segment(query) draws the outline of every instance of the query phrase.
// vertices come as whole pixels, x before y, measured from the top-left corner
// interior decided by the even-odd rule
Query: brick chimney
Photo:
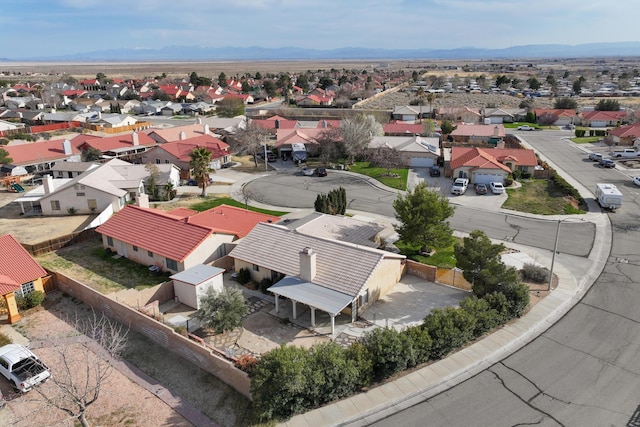
[[[300,279],[311,282],[315,278],[316,272],[316,254],[310,247],[306,247],[299,253],[300,259]]]

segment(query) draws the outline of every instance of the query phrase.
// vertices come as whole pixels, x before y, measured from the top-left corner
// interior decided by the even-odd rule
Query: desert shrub
[[[510,303],[506,296],[502,293],[497,291],[486,295],[481,299],[485,300],[489,305],[490,309],[495,310],[499,324],[503,324],[507,322],[510,318],[510,314],[511,308]]]
[[[460,307],[476,319],[475,326],[473,330],[473,336],[478,337],[498,326],[502,324],[503,316],[494,308],[492,308],[490,303],[484,298],[478,298],[474,296],[463,299],[460,303]]]
[[[41,291],[34,291],[30,293],[25,297],[28,307],[29,308],[35,307],[41,305],[45,299],[45,293]]]
[[[586,130],[584,129],[575,129],[575,133],[576,137],[584,137],[586,132]]]
[[[410,360],[414,359],[413,352],[413,345],[408,336],[403,334],[392,328],[376,328],[371,331],[366,333],[363,339],[363,344],[372,355],[373,367],[373,374],[375,379],[380,380],[387,378],[406,369]]]
[[[251,274],[249,269],[247,268],[241,268],[238,272],[238,278],[237,276],[238,282],[242,285],[244,285],[248,283],[251,279]]]
[[[503,293],[509,302],[510,309],[509,313],[511,318],[520,317],[524,312],[530,301],[529,290],[527,286],[521,283],[514,284],[513,282],[500,287],[499,292]]]
[[[25,310],[29,308],[28,302],[26,298],[20,295],[16,295],[15,298],[16,304],[19,310]]]
[[[418,324],[417,326],[411,326],[402,331],[402,334],[406,335],[412,343],[414,352],[412,354],[413,358],[408,361],[408,367],[412,367],[427,362],[431,354],[432,339],[429,335],[428,331]]]
[[[359,376],[357,365],[354,360],[348,358],[346,350],[336,343],[331,342],[314,345],[310,350],[310,370],[313,374],[309,379],[308,390],[309,394],[307,398],[313,408],[323,404],[352,394],[358,390]]]
[[[506,177],[504,180],[504,186],[507,187],[511,186],[512,185],[514,180],[512,178]]]
[[[12,343],[12,340],[6,335],[2,333],[0,333],[0,347]]]
[[[349,347],[346,351],[346,357],[355,364],[358,372],[358,377],[356,380],[357,389],[369,386],[371,383],[373,376],[373,362],[371,353],[368,350],[361,342],[356,342]]]
[[[434,309],[430,314],[425,317],[423,324],[424,329],[428,332],[432,340],[431,355],[433,359],[439,359],[445,356],[455,349],[462,346],[472,338],[475,325],[475,318],[464,310],[456,308],[449,307],[444,309]]]
[[[511,178],[513,178],[513,180],[517,180],[520,179],[521,175],[522,175],[522,171],[518,170],[514,170],[511,175]]]
[[[525,263],[521,271],[523,278],[530,280],[534,282],[541,283],[548,281],[549,277],[549,271],[545,267],[537,265],[533,263]]]
[[[258,362],[254,356],[247,354],[241,356],[237,359],[235,363],[235,367],[249,374],[251,373]]]

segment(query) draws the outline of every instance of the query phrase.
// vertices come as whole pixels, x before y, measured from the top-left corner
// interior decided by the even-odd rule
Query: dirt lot
[[[189,422],[156,396],[138,385],[114,369],[101,390],[99,400],[87,410],[89,420],[93,425],[116,426],[140,426],[144,425],[163,426],[192,426]],[[61,319],[66,318],[74,318],[74,313],[88,314],[86,307],[58,294],[52,294],[48,298],[57,302],[47,304],[48,308],[31,314],[20,322],[16,328],[33,342],[40,340],[61,340],[78,334],[74,328]],[[74,425],[67,422],[68,416],[59,410],[45,406],[41,396],[35,390],[23,395],[13,392],[7,381],[0,378],[0,386],[8,401],[7,407],[0,413],[0,424],[5,425],[32,427],[62,425]],[[45,342],[43,347],[34,350],[50,368],[54,376],[60,374],[63,364],[60,355],[52,345]],[[85,346],[81,343],[68,344],[65,351],[66,359],[74,373],[83,372],[83,361],[74,356],[84,355]],[[57,387],[49,380],[39,389],[48,394],[57,392]],[[99,357],[93,352],[89,351],[87,354],[91,361]]]
[[[5,234],[12,234],[16,239],[22,243],[34,244],[57,237],[69,234],[73,232],[82,230],[87,222],[93,216],[81,215],[66,215],[58,217],[26,217],[21,214],[19,203],[10,203],[22,195],[19,193],[12,193],[2,189],[0,192],[0,235]],[[32,188],[26,187],[25,189],[28,191]]]

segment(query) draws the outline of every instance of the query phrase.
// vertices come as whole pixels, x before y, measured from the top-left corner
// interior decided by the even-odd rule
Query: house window
[[[108,236],[107,237],[107,242],[108,246],[114,246],[113,239],[112,237]]]
[[[178,270],[178,265],[177,261],[167,258],[166,259],[166,264],[168,269],[176,271]]]
[[[14,292],[18,296],[24,297],[30,293],[35,291],[35,288],[33,282],[29,282],[22,284],[20,289]]]
[[[153,258],[154,256],[153,252],[149,251],[147,253],[150,258]]]
[[[63,177],[63,173],[62,171],[58,171],[57,174],[58,178],[62,178]]]
[[[169,164],[171,162],[169,160],[165,160],[165,164]]]
[[[155,159],[155,163],[157,164],[161,164],[161,160],[159,159]]]
[[[360,296],[359,306],[361,307],[365,305],[369,302],[369,290],[367,289],[365,293],[361,295]]]
[[[56,200],[52,200],[51,203],[51,209],[54,211],[59,211],[60,209],[60,202]]]
[[[133,248],[133,250],[134,252],[138,252],[138,247],[134,245]]]
[[[77,192],[76,195],[78,197],[84,197],[86,194],[83,192]]]
[[[260,271],[259,266],[255,264],[254,263],[252,267],[253,271]]]
[[[97,208],[97,200],[95,199],[89,199],[87,200],[88,208],[91,210],[96,210]]]

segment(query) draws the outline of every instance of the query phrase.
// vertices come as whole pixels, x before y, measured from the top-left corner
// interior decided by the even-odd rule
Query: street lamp
[[[584,219],[578,218],[566,218],[564,219],[557,220],[557,225],[555,241],[552,257],[547,291],[551,291],[555,261],[558,249],[560,226],[563,222],[570,221],[572,220],[578,222],[584,222]]]

